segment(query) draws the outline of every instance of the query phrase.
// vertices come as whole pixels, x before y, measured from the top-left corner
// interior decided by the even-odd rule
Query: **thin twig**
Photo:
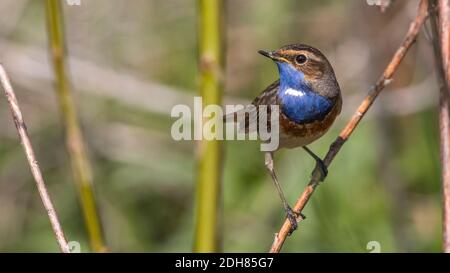
[[[440,153],[441,169],[443,208],[443,251],[449,253],[450,251],[450,122],[449,95],[450,77],[448,73],[450,73],[449,64],[449,36],[450,32],[449,15],[450,7],[449,9],[450,0],[432,0],[430,7],[430,19],[433,37],[433,45],[437,75],[439,84],[439,116],[440,138]],[[439,17],[435,12],[438,11]]]
[[[204,139],[198,143],[198,163],[196,207],[196,215],[194,249],[195,252],[216,252],[220,251],[220,204],[222,157],[222,150],[221,143],[217,140],[208,140]],[[223,31],[223,26],[222,17],[225,9],[223,7],[225,1],[219,0],[198,0],[199,14],[199,72],[200,92],[205,106],[213,104],[220,105],[222,100],[223,86],[223,66],[224,62]]]
[[[46,0],[46,9],[49,43],[49,47],[55,75],[56,90],[63,120],[65,126],[66,144],[70,159],[75,182],[78,193],[78,197],[83,214],[92,249],[95,252],[105,252],[107,249],[105,245],[104,238],[98,211],[94,190],[91,164],[87,155],[86,146],[81,130],[76,107],[73,99],[71,82],[66,67],[66,45],[65,41],[63,13],[60,0]]]
[[[19,134],[21,141],[23,147],[39,192],[41,199],[46,210],[61,251],[65,253],[70,253],[69,247],[64,235],[60,222],[49,195],[41,172],[33,150],[31,142],[29,138],[26,125],[23,119],[21,111],[13,89],[8,76],[3,66],[0,63],[0,80],[10,107],[15,125]]]
[[[342,131],[336,140],[331,145],[327,154],[324,159],[324,164],[328,167],[331,163],[346,141],[356,128],[379,94],[392,80],[393,76],[406,54],[408,50],[415,41],[418,34],[428,14],[428,0],[421,0],[419,4],[418,11],[415,19],[411,24],[407,33],[402,43],[396,52],[380,78],[376,83],[369,91],[367,95],[353,116]],[[315,170],[311,179],[307,187],[297,201],[294,207],[294,211],[300,214],[311,197],[319,183],[320,172]],[[290,221],[286,219],[274,241],[270,249],[270,253],[279,253],[291,229]]]
[[[440,43],[442,59],[442,64],[444,75],[445,83],[440,90],[439,102],[440,112],[439,116],[440,124],[440,131],[441,145],[440,143],[442,173],[443,193],[443,211],[444,215],[443,220],[443,248],[444,252],[450,253],[450,123],[449,116],[450,112],[449,107],[450,67],[450,40],[450,13],[450,0],[439,0],[439,30],[441,43]]]

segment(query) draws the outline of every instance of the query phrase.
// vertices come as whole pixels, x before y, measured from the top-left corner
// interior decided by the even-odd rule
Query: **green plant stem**
[[[197,185],[196,208],[196,221],[194,247],[194,252],[215,252],[220,251],[220,236],[219,232],[220,212],[220,199],[222,154],[220,141],[216,140],[203,140],[199,142],[198,153],[198,170]],[[222,0],[198,0],[199,14],[199,66],[200,94],[203,99],[203,107],[213,104],[220,105],[223,85],[223,41],[222,20],[223,4]],[[223,117],[213,117],[221,119]]]
[[[85,145],[81,131],[74,102],[72,95],[71,85],[66,68],[66,49],[64,33],[64,24],[61,4],[59,0],[46,0],[46,11],[50,51],[54,69],[56,84],[56,90],[65,129],[66,143],[71,162],[74,179],[78,193],[79,201],[82,209],[87,230],[89,237],[92,250],[96,252],[102,252],[106,251],[101,226],[94,195],[91,166],[86,151]]]

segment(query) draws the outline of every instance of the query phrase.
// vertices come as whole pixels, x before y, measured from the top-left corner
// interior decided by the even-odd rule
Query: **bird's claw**
[[[306,219],[306,216],[301,213],[298,213],[292,210],[292,208],[288,206],[286,209],[286,211],[287,217],[291,224],[291,228],[288,235],[289,235],[297,229],[299,220],[302,220]],[[300,219],[299,218],[300,216]]]

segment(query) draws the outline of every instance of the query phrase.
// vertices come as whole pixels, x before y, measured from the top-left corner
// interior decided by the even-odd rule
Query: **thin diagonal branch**
[[[10,107],[15,125],[19,134],[21,141],[23,147],[39,192],[41,199],[46,210],[54,232],[61,251],[65,253],[70,253],[69,247],[64,235],[63,230],[59,221],[55,210],[49,195],[41,172],[32,147],[31,141],[30,141],[25,123],[23,119],[21,111],[13,89],[7,74],[3,66],[0,63],[0,80]]]
[[[391,81],[393,76],[409,49],[415,41],[418,34],[428,15],[428,0],[421,0],[418,9],[416,17],[410,25],[409,29],[402,43],[387,66],[382,75],[372,88],[369,91],[366,97],[360,105],[355,113],[335,141],[331,145],[324,159],[324,164],[328,167],[331,163],[346,141],[356,128],[361,120],[367,112],[379,94]],[[311,179],[307,187],[297,201],[293,209],[296,213],[300,214],[310,199],[319,183],[320,174],[318,170],[315,170]],[[286,219],[280,230],[276,235],[270,250],[271,253],[279,253],[291,229],[290,221]]]
[[[439,84],[439,110],[440,144],[440,154],[443,204],[443,251],[449,253],[450,251],[450,129],[449,88],[450,84],[449,54],[449,50],[450,26],[449,22],[450,0],[432,0],[430,7],[430,19],[433,37],[433,45],[437,75]]]

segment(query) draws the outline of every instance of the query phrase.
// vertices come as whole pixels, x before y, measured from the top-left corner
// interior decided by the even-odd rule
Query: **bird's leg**
[[[309,155],[313,157],[316,162],[316,165],[314,170],[312,174],[312,176],[317,168],[320,173],[320,176],[319,180],[320,182],[324,181],[324,180],[328,173],[328,170],[326,166],[322,160],[307,147],[305,146],[303,146],[303,148]]]
[[[271,176],[273,182],[276,188],[282,202],[288,218],[291,224],[291,229],[290,233],[292,233],[297,227],[297,219],[300,215],[303,219],[307,218],[304,215],[294,212],[287,202],[286,200],[280,184],[279,183],[276,174],[275,174],[273,158],[273,153],[269,152],[268,151],[265,155],[265,165]]]

